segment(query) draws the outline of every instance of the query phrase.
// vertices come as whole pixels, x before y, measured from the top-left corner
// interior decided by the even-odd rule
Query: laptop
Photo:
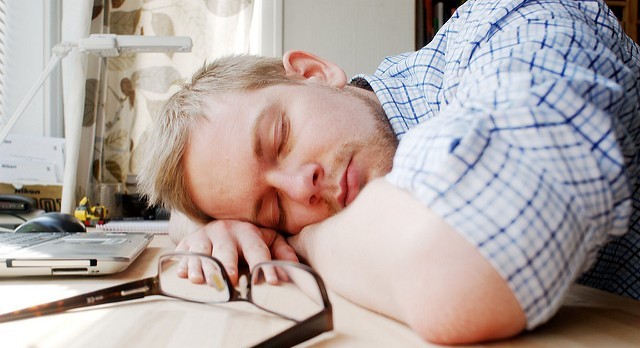
[[[21,233],[5,232],[0,234],[0,277],[43,276],[73,275],[92,276],[105,275],[119,272],[125,269],[142,253],[153,238],[152,234],[140,232],[100,232],[78,233],[56,232],[25,232]]]

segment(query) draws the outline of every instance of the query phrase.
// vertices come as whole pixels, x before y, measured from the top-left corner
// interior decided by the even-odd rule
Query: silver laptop
[[[94,276],[116,273],[126,269],[142,252],[153,238],[153,234],[128,232],[100,232],[78,233],[52,232],[29,232],[17,233],[8,232],[0,234],[0,277],[38,276],[77,275]]]

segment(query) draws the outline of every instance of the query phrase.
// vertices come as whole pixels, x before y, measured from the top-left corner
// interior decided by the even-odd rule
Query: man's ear
[[[337,65],[305,51],[293,50],[285,53],[283,57],[283,62],[287,76],[296,76],[300,78],[305,79],[313,83],[321,83],[340,88],[344,87],[347,82],[347,78],[345,72]]]

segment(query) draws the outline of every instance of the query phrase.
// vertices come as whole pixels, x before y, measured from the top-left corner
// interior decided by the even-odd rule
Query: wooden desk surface
[[[38,318],[0,324],[0,347],[237,347],[251,345],[280,331],[290,323],[262,315],[250,304],[201,305],[160,297],[152,297],[144,299]],[[506,341],[481,345],[477,347],[640,347],[640,302],[581,286],[575,286],[559,312],[550,322],[534,331]],[[129,269],[119,274],[96,278],[42,278],[0,279],[0,312],[7,312],[28,306],[114,285],[127,281],[155,275],[157,257],[174,249],[167,236],[157,235],[149,247]],[[334,331],[320,336],[308,342],[304,346],[325,347],[425,347],[434,346],[422,341],[403,325],[355,305],[335,294],[330,292],[334,313]]]

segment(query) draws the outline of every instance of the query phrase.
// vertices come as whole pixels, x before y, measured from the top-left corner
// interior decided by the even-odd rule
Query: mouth
[[[348,191],[347,180],[347,176],[349,165],[350,167],[351,160],[350,160],[339,182],[340,192],[336,201],[340,204],[341,208],[345,208],[346,206],[346,199]]]
[[[347,164],[347,165],[340,181],[340,193],[337,199],[340,205],[344,208],[350,204],[354,200],[357,195],[359,191],[358,177],[356,168],[353,164],[353,158],[351,158]]]

